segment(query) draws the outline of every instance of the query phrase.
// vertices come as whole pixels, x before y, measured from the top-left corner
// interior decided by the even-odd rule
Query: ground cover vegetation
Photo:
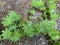
[[[4,40],[4,39],[9,39],[9,40],[15,41],[15,42],[22,39],[22,38],[24,38],[24,37],[32,37],[36,35],[40,35],[41,34],[45,35],[48,34],[50,36],[51,40],[54,40],[55,42],[54,42],[54,45],[56,44],[56,45],[59,45],[60,44],[58,40],[59,37],[59,34],[60,34],[59,31],[55,29],[56,21],[59,18],[59,15],[57,13],[55,13],[55,9],[56,9],[56,3],[55,2],[56,2],[56,0],[46,0],[46,1],[45,0],[32,0],[31,5],[33,8],[29,10],[29,12],[32,15],[28,17],[33,18],[33,16],[32,16],[36,12],[36,10],[42,11],[43,12],[43,15],[42,15],[42,21],[35,22],[34,23],[30,21],[26,22],[22,19],[22,16],[20,14],[16,13],[16,11],[10,11],[4,18],[2,18],[2,22],[1,22],[4,25],[4,30],[2,30],[2,34],[0,35],[0,38],[1,40]],[[46,4],[46,2],[49,4]],[[58,44],[57,44],[58,43]]]

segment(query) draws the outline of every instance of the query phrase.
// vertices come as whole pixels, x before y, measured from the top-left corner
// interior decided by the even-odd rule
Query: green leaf
[[[13,22],[14,24],[13,20],[14,19],[12,19],[8,16],[5,17],[7,18],[3,18],[2,24],[4,24],[4,26],[8,26],[12,24]]]
[[[50,0],[48,1],[50,5],[51,4],[52,4],[56,2],[56,0]]]
[[[19,31],[15,30],[11,36],[10,39],[11,40],[16,42],[16,41],[20,40],[20,38],[21,36]]]
[[[5,31],[1,31],[4,33],[1,35],[3,38],[4,39],[9,39],[12,33],[10,32],[11,31],[6,28]]]
[[[29,13],[31,14],[35,14],[35,10],[33,9],[34,10],[30,10]]]
[[[7,26],[11,25],[16,21],[20,20],[20,16],[14,11],[9,11],[11,12],[7,14],[9,15],[5,15],[7,16],[1,20],[3,20],[2,23],[3,24],[5,25],[3,26]]]
[[[55,14],[51,14],[50,18],[51,16],[51,19],[55,20],[58,19],[59,15],[58,15],[54,13]]]
[[[50,4],[49,8],[50,12],[53,12],[56,8],[56,4]]]
[[[26,35],[30,37],[34,36],[34,28],[32,27],[32,23],[29,22],[26,26],[25,24],[23,28],[24,29],[24,33],[26,33]]]
[[[58,40],[59,36],[59,32],[57,30],[53,30],[53,32],[50,32],[49,35],[52,39],[53,40]]]
[[[40,2],[37,0],[32,0],[31,6],[36,7],[40,6]]]

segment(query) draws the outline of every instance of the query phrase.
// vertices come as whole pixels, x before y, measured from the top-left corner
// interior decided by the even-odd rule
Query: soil
[[[3,26],[1,23],[1,18],[5,16],[9,11],[13,11],[13,10],[25,17],[28,17],[29,16],[28,13],[31,8],[32,8],[30,4],[31,2],[31,0],[0,0],[0,28],[4,27]],[[51,44],[47,39],[48,36],[42,35],[38,35],[40,36],[35,36],[31,38],[27,38],[27,37],[17,42],[13,42],[9,40],[4,40],[0,41],[0,45],[52,45],[52,41]],[[42,12],[36,11],[37,12],[33,15],[34,19],[30,21],[37,21],[38,19],[39,14],[42,15]],[[60,0],[57,0],[57,8],[55,12],[59,14],[60,12]],[[60,32],[60,20],[58,20],[56,26],[56,30],[57,28]],[[37,16],[37,14],[38,14],[38,15]]]
[[[39,35],[41,36],[35,36],[31,38],[27,38],[27,37],[17,42],[13,42],[9,40],[4,40],[0,42],[0,45],[48,45],[49,43],[45,36],[43,35]]]

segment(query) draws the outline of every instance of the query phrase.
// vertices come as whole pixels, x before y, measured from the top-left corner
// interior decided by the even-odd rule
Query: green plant
[[[2,23],[3,24],[5,25],[3,26],[8,26],[14,24],[14,22],[18,22],[16,21],[20,20],[20,16],[14,11],[12,12],[11,10],[10,13],[7,14],[5,18],[1,19],[3,20]]]
[[[35,24],[37,23],[33,24],[29,22],[26,24],[25,23],[23,20],[21,20],[20,16],[14,11],[9,12],[11,13],[7,13],[9,14],[5,16],[7,17],[3,18],[2,23],[5,27],[5,30],[2,31],[3,34],[1,34],[1,37],[3,37],[3,39],[9,39],[13,41],[17,41],[21,38],[25,36],[32,37],[38,33],[39,34],[38,32],[40,31],[38,30],[40,29],[36,27],[39,27],[39,24]],[[37,33],[36,31],[37,31],[38,31]],[[10,20],[7,20],[8,19]],[[12,20],[12,21],[11,22],[11,20]],[[34,25],[35,25],[35,26],[34,27]]]
[[[45,10],[45,8],[46,10],[45,5],[43,0],[32,0],[31,5],[32,6],[36,8],[38,8],[41,10]],[[41,8],[39,8],[39,7],[40,7]]]
[[[60,45],[60,41],[56,41],[52,44],[55,45]]]
[[[56,8],[56,2],[55,4],[56,0],[32,0],[31,6],[32,6],[41,10],[44,11],[44,15],[45,19],[47,19],[47,20],[44,20],[40,23],[40,32],[46,34],[46,33],[50,35],[49,36],[53,39],[51,40],[57,40],[59,35],[59,33],[54,27],[54,26],[56,22],[53,20],[56,20],[57,19],[59,15],[54,12]],[[48,22],[48,19],[50,19],[49,20]],[[39,9],[39,7],[40,7],[40,8]],[[51,22],[51,20],[52,20],[52,21]]]
[[[27,37],[33,37],[35,35],[39,35],[41,33],[40,30],[41,32],[40,28],[40,24],[38,23],[34,23],[34,24],[30,22],[28,22],[26,26],[26,23],[23,28],[24,29],[24,33],[25,33]]]
[[[23,34],[19,32],[21,31],[15,30],[13,31],[15,32],[11,32],[11,30],[8,30],[6,27],[5,32],[4,30],[2,35],[0,35],[4,38],[2,39],[9,39],[13,41],[17,41],[21,39],[19,38],[23,35],[20,34]]]
[[[52,20],[55,20],[59,18],[59,15],[55,13],[53,14],[50,15],[50,16]]]
[[[50,0],[48,1],[49,3],[49,8],[50,12],[53,12],[56,8],[56,2],[55,4],[56,0]]]
[[[40,27],[41,33],[48,34],[50,36],[52,40],[57,40],[59,36],[59,34],[58,30],[56,30],[54,26],[55,26],[56,22],[52,20],[53,21],[44,20],[40,23]]]
[[[31,14],[35,14],[35,10],[33,9],[34,10],[30,10],[29,13]]]
[[[58,14],[57,14],[54,12],[56,8],[56,2],[55,4],[56,0],[32,0],[31,5],[31,6],[36,8],[40,10],[41,12],[41,9],[44,13],[44,15],[43,15],[45,19],[48,18],[49,20],[53,17],[51,16],[55,16],[52,18],[57,18]]]
[[[35,24],[29,23],[26,25],[24,25],[24,34],[25,32],[28,37],[33,37],[34,35],[38,35],[42,33],[42,34],[46,35],[47,33],[51,38],[53,40],[58,40],[59,34],[58,30],[56,30],[54,26],[55,26],[56,22],[52,20],[51,21],[45,20],[41,21],[43,22],[37,23],[33,23]]]
[[[21,30],[16,28],[18,28],[17,24],[18,25],[17,23],[21,20],[21,18],[19,14],[18,15],[15,11],[11,11],[7,14],[9,15],[6,15],[6,17],[2,19],[2,23],[5,27],[5,29],[2,33],[4,34],[1,34],[1,37],[3,37],[3,39],[9,39],[13,41],[16,41],[20,39],[21,35],[21,34],[19,30]]]
[[[23,20],[21,20],[21,18],[19,17],[19,15],[15,14],[16,13],[15,11],[12,11],[12,12],[8,13],[8,15],[5,18],[3,18],[2,24],[4,24],[5,27],[5,30],[2,31],[3,32],[3,34],[1,34],[1,37],[3,37],[3,39],[9,39],[13,41],[17,41],[23,37],[27,36],[27,37],[33,37],[34,35],[39,35],[41,32],[42,34],[49,34],[50,37],[52,38],[52,40],[57,40],[59,35],[59,32],[54,27],[55,26],[55,21],[48,21],[48,20],[43,20],[42,22],[39,22],[37,23],[37,22],[36,23],[31,23],[31,22],[25,23]],[[10,18],[10,20],[9,20],[10,22],[8,22],[8,20],[5,20]],[[11,21],[10,21],[12,19],[13,21],[11,22]],[[14,18],[16,16],[16,18]],[[11,15],[11,14],[13,14]],[[14,22],[12,23],[12,22]],[[9,24],[7,25],[7,24]],[[18,17],[18,18],[17,18]]]
[[[56,13],[55,12],[56,6],[57,8],[56,4],[56,0],[50,0],[48,1],[49,5],[49,10],[48,10],[50,14],[50,18],[54,19],[53,20],[57,19],[59,15]]]
[[[34,27],[33,29],[32,23],[29,22],[29,24],[28,22],[26,26],[25,24],[23,28],[24,30],[24,34],[25,32],[28,37],[33,37],[34,35]]]

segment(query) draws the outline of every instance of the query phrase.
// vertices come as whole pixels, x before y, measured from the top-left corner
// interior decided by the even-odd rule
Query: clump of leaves
[[[19,14],[18,14],[14,11],[10,11],[6,16],[6,17],[2,19],[2,23],[5,27],[5,30],[1,32],[4,34],[0,35],[4,38],[2,39],[9,39],[13,41],[16,41],[20,39],[21,35],[19,34],[21,34],[19,30],[21,30],[16,28],[18,28],[17,24],[20,20],[21,18]]]
[[[52,44],[55,45],[60,45],[60,41],[56,41]]]
[[[34,26],[36,30],[36,32],[40,32],[36,34],[42,33],[42,34],[48,34],[51,37],[52,40],[55,40],[57,42],[56,40],[58,40],[59,37],[59,31],[55,29],[55,25],[56,23],[55,20],[57,20],[59,18],[59,15],[55,13],[55,10],[57,6],[56,6],[56,0],[32,0],[32,2],[31,5],[34,8],[38,9],[40,11],[44,12],[43,17],[44,20],[42,22],[41,21],[39,25],[34,24]],[[58,44],[57,43],[53,45],[60,45],[60,42]],[[36,27],[38,27],[36,28]],[[38,30],[40,30],[38,31]],[[47,19],[47,20],[46,20]],[[37,29],[38,28],[38,29]]]
[[[25,24],[23,28],[24,30],[24,34],[25,32],[28,37],[33,37],[34,35],[34,29],[32,25],[33,24],[29,22],[26,26]]]
[[[45,8],[46,10],[45,5],[43,0],[32,0],[31,5],[32,6],[36,8],[38,8],[41,10],[45,10]],[[39,7],[40,7],[41,8],[39,8]]]
[[[24,34],[25,32],[28,37],[33,37],[34,35],[38,35],[42,33],[42,34],[46,35],[47,33],[51,38],[53,40],[58,40],[59,34],[58,30],[55,29],[55,26],[56,22],[52,20],[51,21],[45,20],[41,21],[43,22],[37,23],[33,23],[35,24],[29,23],[26,25],[24,25]]]
[[[5,30],[2,31],[3,34],[1,34],[1,37],[3,37],[3,39],[9,39],[13,41],[17,41],[21,39],[21,38],[26,36],[29,37],[33,37],[35,35],[39,34],[39,30],[40,32],[39,27],[39,23],[32,24],[34,23],[28,22],[26,25],[25,23],[22,19],[21,21],[21,17],[14,11],[10,11],[12,12],[8,13],[8,15],[5,15],[7,16],[2,19],[2,23],[5,27]],[[7,20],[8,19],[10,20]],[[13,21],[10,21],[11,20]],[[36,31],[37,31],[37,32],[36,33]]]
[[[55,26],[56,22],[54,21],[43,20],[40,24],[40,29],[42,33],[47,34],[51,37],[52,40],[57,40],[59,36],[59,34],[58,30],[56,30],[54,26]]]
[[[52,20],[55,20],[59,18],[59,15],[55,13],[54,14],[50,14],[52,15],[50,16]]]
[[[43,16],[44,18],[51,19],[53,17],[53,18],[57,18],[58,14],[55,13],[55,9],[56,9],[56,0],[32,0],[31,5],[32,7],[34,7],[40,10],[39,10],[44,12],[44,15]],[[54,17],[53,16],[54,16]]]
[[[5,25],[3,26],[8,26],[14,24],[14,22],[18,21],[19,19],[20,21],[20,16],[14,11],[12,12],[11,10],[10,13],[7,14],[5,18],[1,19],[3,20],[2,23],[3,24]]]
[[[38,22],[34,23],[32,23],[30,22],[26,23],[22,20],[21,19],[18,14],[17,15],[15,11],[13,11],[9,13],[8,14],[4,19],[3,17],[2,24],[4,24],[5,28],[6,29],[1,32],[4,34],[1,34],[1,37],[3,37],[3,39],[9,39],[13,41],[17,41],[21,39],[21,38],[26,36],[29,37],[33,37],[35,35],[39,35],[40,33],[45,34],[49,34],[49,36],[53,39],[51,40],[56,40],[58,38],[59,34],[59,32],[54,28],[55,24],[55,22],[53,21],[44,20],[41,22],[36,23]],[[5,19],[10,19],[8,20]],[[15,16],[16,16],[16,17],[15,18]],[[13,21],[10,21],[11,20]]]
[[[33,9],[34,10],[30,10],[29,13],[31,14],[35,14],[35,10]]]
[[[48,1],[49,3],[49,8],[50,12],[53,12],[56,8],[56,0],[50,0]]]
[[[26,23],[23,28],[24,29],[24,33],[25,33],[27,37],[33,37],[35,35],[39,35],[41,30],[40,29],[40,24],[38,23],[34,23],[34,24],[30,22],[28,22],[26,26]]]

